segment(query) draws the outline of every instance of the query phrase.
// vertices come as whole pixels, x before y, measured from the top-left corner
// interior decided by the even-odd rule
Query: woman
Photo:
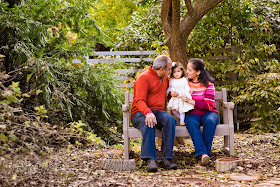
[[[195,148],[195,154],[198,159],[197,167],[202,167],[209,164],[209,155],[211,150],[213,138],[215,133],[216,125],[218,124],[219,120],[218,112],[215,103],[215,88],[213,83],[214,79],[206,68],[203,61],[197,58],[192,58],[194,59],[190,59],[187,65],[187,72],[188,82],[190,87],[192,91],[192,99],[190,99],[186,96],[181,96],[182,100],[193,105],[194,109],[186,113],[185,123],[190,134]],[[200,131],[200,125],[203,125],[203,132]]]

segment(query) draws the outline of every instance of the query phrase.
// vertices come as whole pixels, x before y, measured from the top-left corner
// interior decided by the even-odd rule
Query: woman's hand
[[[192,88],[191,90],[190,88],[189,93],[192,94],[193,92]]]
[[[176,97],[180,94],[178,92],[174,91],[173,91],[169,94],[173,97]]]
[[[193,105],[195,105],[195,101],[189,98],[185,95],[178,97],[181,98],[183,101]]]

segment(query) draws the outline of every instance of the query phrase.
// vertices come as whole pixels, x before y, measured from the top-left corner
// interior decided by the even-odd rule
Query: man
[[[175,118],[165,111],[163,111],[165,105],[165,101],[166,91],[169,84],[168,77],[171,73],[172,63],[171,59],[165,55],[161,55],[155,59],[152,67],[149,67],[149,69],[141,74],[136,81],[134,85],[133,99],[131,113],[131,118],[133,126],[141,131],[143,138],[141,149],[141,159],[147,161],[147,171],[152,172],[156,172],[158,169],[156,163],[157,157],[155,141],[155,132],[156,128],[162,128],[162,150],[161,148],[162,155],[160,164],[163,168],[168,169],[177,169],[177,165],[170,161],[173,157],[173,147],[175,135],[175,130],[176,122]]]

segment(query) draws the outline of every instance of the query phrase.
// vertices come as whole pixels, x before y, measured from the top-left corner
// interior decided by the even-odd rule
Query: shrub
[[[94,148],[98,148],[101,146],[105,146],[104,142],[89,128],[87,124],[81,122],[81,121],[68,124],[69,128],[59,127],[46,122],[47,114],[46,116],[47,111],[43,105],[34,107],[34,113],[27,113],[23,111],[20,105],[23,100],[30,97],[29,93],[23,95],[19,87],[19,82],[12,82],[10,85],[11,76],[1,73],[0,74],[1,85],[0,94],[0,151],[1,155],[8,153],[16,154],[20,152],[35,152],[40,154],[44,154],[55,148],[65,147],[70,145],[75,146],[90,146]],[[2,83],[3,80],[10,84],[6,88]]]
[[[45,105],[48,111],[49,122],[53,124],[59,124],[63,126],[73,121],[77,121],[81,120],[92,128],[95,133],[111,143],[119,141],[120,137],[116,133],[121,131],[121,119],[122,115],[121,110],[121,105],[123,102],[123,92],[119,86],[120,81],[115,76],[115,70],[120,64],[116,64],[112,66],[106,63],[102,64],[88,65],[88,64],[76,68],[68,63],[62,61],[48,62],[41,59],[34,59],[34,64],[28,68],[29,73],[27,76],[27,83],[23,90],[39,90],[40,94],[38,96],[35,92],[26,102],[26,104]]]
[[[121,93],[116,86],[118,83],[114,76],[114,68],[107,64],[91,66],[87,65],[77,68],[71,67],[71,60],[94,52],[92,48],[96,42],[101,42],[105,36],[100,29],[91,15],[90,11],[93,6],[93,0],[80,1],[76,0],[72,1],[64,1],[51,0],[49,1],[40,0],[36,1],[22,1],[11,4],[0,2],[0,8],[1,12],[0,21],[0,54],[5,55],[5,59],[1,65],[1,71],[9,72],[13,77],[14,81],[18,82],[23,93],[27,93],[31,96],[25,99],[19,104],[26,113],[36,113],[34,107],[45,106],[47,111],[46,119],[50,124],[63,127],[67,127],[70,122],[82,120],[81,122],[89,125],[96,134],[100,135],[108,141],[115,142],[119,140],[120,136],[114,134],[119,128],[121,116]]]
[[[279,111],[280,103],[280,88],[279,84],[280,80],[280,73],[266,73],[256,77],[256,79],[252,79],[248,80],[247,85],[244,89],[240,90],[238,96],[233,100],[237,103],[248,102],[253,103],[253,105],[256,109],[253,111],[254,119],[251,124],[251,132],[259,131],[268,132],[276,132],[280,130],[280,109]]]

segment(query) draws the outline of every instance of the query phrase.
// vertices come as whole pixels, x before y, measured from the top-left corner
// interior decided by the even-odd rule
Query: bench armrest
[[[224,124],[229,124],[232,128],[234,123],[233,120],[233,115],[234,103],[232,102],[222,102],[223,112],[223,118]]]
[[[227,109],[233,110],[234,108],[234,103],[232,102],[223,102],[222,105],[224,108],[229,108]]]
[[[124,104],[122,106],[122,111],[125,112],[129,111],[129,106]]]

